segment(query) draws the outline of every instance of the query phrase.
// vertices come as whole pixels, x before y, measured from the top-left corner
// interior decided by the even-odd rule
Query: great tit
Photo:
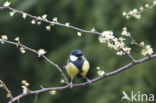
[[[86,76],[89,70],[89,63],[85,57],[84,56],[82,51],[77,49],[76,49],[72,51],[70,55],[66,66],[65,65],[66,69],[66,70],[70,77],[71,77],[70,88],[72,88],[72,81],[74,77],[79,76],[80,76],[86,79],[89,84],[92,82],[86,77]]]

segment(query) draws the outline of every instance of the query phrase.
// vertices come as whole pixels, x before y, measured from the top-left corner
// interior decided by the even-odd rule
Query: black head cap
[[[77,49],[76,49],[72,51],[71,54],[72,55],[73,55],[77,57],[79,57],[83,55],[83,52],[81,50]]]

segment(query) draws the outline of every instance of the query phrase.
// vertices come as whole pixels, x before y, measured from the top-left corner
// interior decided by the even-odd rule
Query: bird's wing
[[[85,59],[82,67],[82,71],[81,75],[85,77],[88,72],[89,68],[89,62]]]

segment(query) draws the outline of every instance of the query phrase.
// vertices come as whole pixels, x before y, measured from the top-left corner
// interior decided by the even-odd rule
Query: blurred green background
[[[71,25],[88,30],[95,27],[97,31],[101,32],[105,30],[113,30],[115,36],[119,37],[122,30],[122,27],[127,26],[132,35],[138,42],[145,41],[146,44],[151,44],[155,52],[156,44],[155,37],[156,39],[156,7],[144,12],[140,20],[133,19],[127,20],[122,16],[122,12],[131,10],[135,8],[138,8],[142,5],[149,2],[149,0],[11,0],[11,6],[19,10],[22,10],[36,16],[40,15],[47,14],[50,21],[53,17],[58,17],[58,21],[62,23],[70,22]],[[40,26],[31,24],[31,19],[27,17],[25,21],[20,14],[16,14],[12,17],[9,16],[9,10],[0,11],[0,35],[6,34],[10,40],[14,40],[15,37],[19,36],[22,43],[29,47],[36,49],[44,48],[47,52],[46,56],[62,67],[65,65],[71,50],[76,49],[81,49],[91,64],[91,69],[88,76],[91,79],[98,77],[96,67],[99,66],[106,72],[110,72],[130,62],[129,58],[126,56],[117,56],[114,50],[110,49],[104,44],[100,44],[98,41],[98,36],[89,34],[88,35],[82,34],[82,38],[77,36],[77,31],[58,26],[52,27],[50,32],[45,29],[46,24],[44,23]],[[129,95],[131,91],[151,94],[151,93],[156,95],[156,60],[152,60],[145,63],[135,66],[130,69],[92,84],[85,87],[80,87],[57,92],[56,95],[53,96],[48,93],[44,93],[40,94],[37,103],[121,103],[122,91],[126,91]],[[0,44],[0,79],[4,81],[15,97],[22,92],[21,83],[22,80],[27,80],[30,84],[30,89],[33,90],[40,89],[40,85],[46,87],[61,86],[60,80],[62,79],[59,72],[54,67],[50,65],[41,58],[38,58],[36,54],[27,51],[25,54],[21,54],[18,48],[12,45],[6,44]],[[127,43],[132,49],[132,55],[137,59],[144,57],[140,55],[141,49],[135,46],[130,45]],[[0,103],[7,103],[6,92],[0,88]],[[35,96],[31,95],[20,100],[21,103],[33,103],[34,97]],[[75,79],[74,83],[84,82],[80,79]],[[0,5],[4,4],[4,0],[0,0]],[[149,103],[147,102],[140,102],[143,103]]]

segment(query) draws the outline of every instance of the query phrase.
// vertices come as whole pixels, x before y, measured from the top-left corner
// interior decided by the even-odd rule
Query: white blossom
[[[28,88],[26,86],[22,86],[22,89],[24,94],[28,92]]]
[[[61,83],[65,83],[64,79],[61,79],[60,83],[61,81]]]
[[[43,56],[46,52],[44,49],[39,49],[38,52],[38,57],[39,57]]]
[[[120,56],[124,54],[126,54],[122,51],[118,51],[116,54]]]
[[[143,56],[150,55],[153,53],[153,50],[150,45],[146,45],[144,49],[142,49],[141,53]]]
[[[136,19],[140,19],[141,17],[140,13],[134,16]]]
[[[7,1],[2,5],[5,7],[9,7],[9,6],[11,3]]]
[[[130,36],[130,34],[131,33],[127,32],[127,28],[125,26],[122,31],[121,35],[126,36]]]
[[[127,14],[125,11],[121,14],[124,16],[128,15]]]
[[[80,38],[82,34],[81,32],[77,32],[77,34]]]
[[[48,20],[45,18],[47,18],[47,14],[43,14],[45,15],[42,15],[42,19],[44,20]]]
[[[116,37],[114,40],[114,47],[113,45],[114,50],[119,50],[120,48],[124,48],[125,45],[124,42],[119,41]]]
[[[97,71],[98,70],[102,69],[100,67],[96,67]]]
[[[22,89],[24,94],[28,92],[28,86],[30,85],[26,80],[22,80],[21,85],[22,83]]]
[[[123,12],[122,16],[123,15],[124,16],[128,19],[131,17],[133,17],[137,19],[140,19],[141,18],[140,11],[136,10],[138,9],[132,9],[134,10],[127,12],[129,13]]]
[[[121,37],[117,39],[120,41],[118,42],[122,42],[126,39],[122,37]]]
[[[22,83],[20,83],[27,87],[30,85],[26,80],[22,80]]]
[[[104,31],[103,33],[102,31],[100,38],[99,36],[99,41],[102,43],[107,43],[105,42],[111,43],[108,41],[113,41],[115,37],[114,36],[112,31]]]
[[[28,16],[27,15],[26,13],[23,13],[22,16],[24,19]]]
[[[9,38],[5,35],[2,35],[1,38],[3,40],[7,40]]]
[[[37,25],[40,25],[41,23],[41,21],[37,21]]]
[[[68,27],[71,25],[69,23],[65,23],[65,26]]]
[[[14,40],[18,42],[19,42],[19,37],[16,37]]]
[[[126,53],[130,54],[131,48],[127,47],[124,47],[123,49]]]
[[[36,24],[36,20],[34,18],[31,22],[32,24]]]
[[[17,12],[13,11],[8,14],[11,16],[15,16],[13,15]]]
[[[0,83],[0,87],[3,87],[3,84]]]
[[[102,70],[98,70],[97,72],[99,76],[102,76],[106,73]]]
[[[55,92],[57,91],[53,90],[49,92],[51,95],[55,95],[57,93]]]
[[[140,45],[142,47],[144,47],[145,46],[144,42],[141,42]]]
[[[153,3],[153,5],[156,5],[156,0],[154,0]]]
[[[93,29],[92,27],[91,32],[95,32],[96,31],[94,27]]]
[[[145,10],[143,9],[145,8],[141,6],[139,9],[141,11]]]
[[[149,4],[145,4],[145,7],[148,8],[149,6]]]
[[[2,35],[0,40],[2,44],[4,44],[4,40],[7,40],[9,38],[5,35]]]
[[[21,54],[22,52],[24,54],[26,52],[25,49],[26,48],[20,47]]]
[[[53,17],[53,20],[56,24],[58,21],[57,17],[56,16],[54,19]]]
[[[132,12],[134,14],[135,14],[139,11],[137,9],[133,9]]]
[[[106,43],[106,38],[102,37],[104,36],[99,36],[99,39],[100,43]]]
[[[115,48],[115,45],[109,42],[108,42],[107,46],[112,49],[113,48]]]
[[[51,30],[51,26],[46,26],[46,28],[45,26],[46,30],[50,31]]]
[[[112,36],[113,34],[113,32],[111,31],[105,31],[100,34],[103,36]]]

